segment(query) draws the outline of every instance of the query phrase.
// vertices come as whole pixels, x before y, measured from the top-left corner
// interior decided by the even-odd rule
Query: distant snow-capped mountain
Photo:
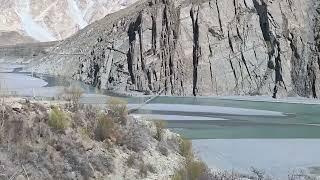
[[[138,0],[1,0],[0,9],[0,45],[6,45],[15,43],[39,41],[41,42],[59,40],[63,39],[73,34],[79,30],[85,27],[89,24],[105,16],[106,15],[124,8]],[[12,35],[9,37],[6,35],[8,34]],[[14,40],[10,40],[11,36]]]

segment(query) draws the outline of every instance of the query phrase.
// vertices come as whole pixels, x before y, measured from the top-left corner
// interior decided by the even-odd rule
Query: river
[[[320,158],[317,153],[320,148],[320,101],[301,98],[291,98],[279,100],[275,100],[268,97],[178,97],[160,96],[143,106],[139,110],[134,112],[135,116],[144,117],[150,119],[159,119],[166,120],[169,128],[192,140],[196,153],[213,169],[231,170],[246,173],[253,167],[264,170],[268,174],[276,178],[282,179],[286,178],[287,174],[293,171],[302,169],[312,174],[320,175]],[[24,96],[48,98],[55,97],[61,94],[63,87],[68,86],[72,83],[76,83],[84,89],[85,93],[81,100],[82,103],[91,104],[104,104],[110,96],[103,94],[94,88],[79,82],[51,76],[19,72],[22,66],[3,63],[0,67],[0,88],[19,96]],[[128,102],[130,108],[137,107],[151,97],[124,97]]]

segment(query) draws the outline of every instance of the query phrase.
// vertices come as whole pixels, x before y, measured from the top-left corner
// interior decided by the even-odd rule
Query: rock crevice
[[[68,59],[52,56],[44,58],[49,59],[38,65],[38,70],[55,74],[67,75],[102,88],[122,92],[163,93],[169,95],[260,95],[267,95],[275,98],[289,96],[318,97],[320,92],[319,81],[319,43],[318,2],[314,0],[307,0],[303,3],[299,0],[284,1],[278,0],[271,1],[261,0],[237,0],[229,1],[207,0],[198,1],[144,0],[128,8],[111,15],[89,26],[81,32],[59,44],[53,51],[67,50],[71,52],[86,52],[88,56]],[[72,64],[68,71],[63,70],[68,64]],[[55,65],[50,67],[48,62]]]

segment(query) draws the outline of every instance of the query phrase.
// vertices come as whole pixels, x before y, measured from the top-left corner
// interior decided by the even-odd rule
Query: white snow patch
[[[47,28],[40,25],[35,22],[31,14],[30,9],[30,4],[29,0],[16,0],[17,6],[16,12],[18,15],[20,17],[23,29],[28,35],[39,41],[43,41],[41,42],[48,41],[53,41],[57,39],[49,32]]]

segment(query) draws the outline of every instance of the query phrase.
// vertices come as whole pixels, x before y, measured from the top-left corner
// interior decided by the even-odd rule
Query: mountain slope
[[[195,0],[178,1],[164,0],[144,0],[139,2],[128,8],[110,15],[86,28],[77,34],[61,43],[51,51],[59,53],[74,54],[70,56],[51,55],[42,59],[40,64],[35,65],[36,71],[69,76],[81,80],[104,89],[110,89],[120,92],[136,91],[149,93],[163,92],[172,95],[269,95],[274,97],[289,96],[318,97],[320,93],[319,74],[320,63],[319,58],[319,15],[315,9],[319,6],[317,1],[313,0],[300,1],[296,0],[285,1],[281,0],[236,0],[232,1],[204,0],[199,1]]]
[[[4,32],[0,31],[0,46],[6,46],[16,44],[17,42],[24,43],[31,43],[35,42],[35,40],[28,36],[24,36],[18,33],[19,32],[11,31],[6,31]]]
[[[103,17],[107,14],[117,11],[135,2],[137,0],[6,0],[0,4],[0,31],[15,32],[21,36],[30,37],[34,40],[43,42],[48,41],[60,40],[68,37],[89,24]],[[1,37],[0,42],[4,41]],[[17,41],[21,43],[25,41]]]

